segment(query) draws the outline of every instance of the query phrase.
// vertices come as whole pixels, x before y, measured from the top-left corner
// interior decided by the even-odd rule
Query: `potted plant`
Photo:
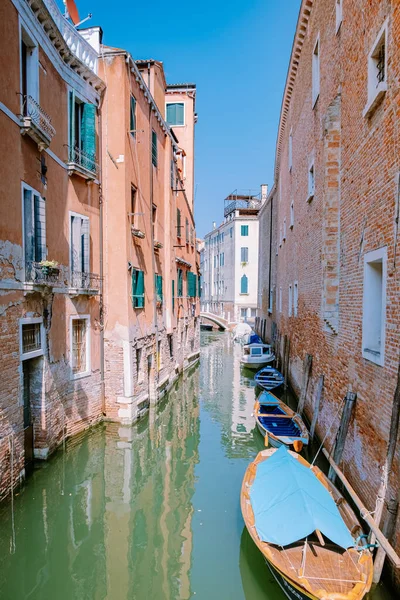
[[[39,262],[39,265],[42,271],[42,274],[46,277],[51,276],[58,275],[59,271],[59,264],[57,261],[53,260],[43,260]]]

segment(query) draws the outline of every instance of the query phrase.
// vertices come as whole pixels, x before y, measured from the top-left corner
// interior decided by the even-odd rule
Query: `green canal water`
[[[65,453],[60,451],[49,461],[36,470],[13,502],[2,506],[0,512],[0,599],[5,600],[162,600],[285,600],[244,527],[239,504],[239,493],[243,474],[248,464],[263,447],[263,441],[255,429],[253,420],[254,384],[239,369],[240,347],[232,343],[229,334],[203,333],[200,365],[191,372],[186,373],[166,399],[144,419],[132,428],[106,424],[68,442]],[[381,586],[369,595],[369,600],[390,600],[394,597]]]

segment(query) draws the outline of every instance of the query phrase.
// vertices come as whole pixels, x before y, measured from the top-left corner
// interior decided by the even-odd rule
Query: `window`
[[[32,281],[35,277],[35,270],[36,264],[46,259],[47,250],[46,249],[46,204],[44,199],[35,190],[24,184],[22,189],[23,193],[23,228],[24,246],[25,272],[27,281]]]
[[[282,312],[282,289],[280,286],[279,291],[279,312]]]
[[[163,302],[163,279],[161,275],[155,274],[155,284],[156,300],[157,304],[161,305]]]
[[[44,354],[43,347],[44,338],[43,320],[40,316],[36,318],[24,318],[19,320],[20,328],[20,357],[22,361],[40,356]]]
[[[286,218],[285,216],[283,223],[283,241],[287,240],[286,239]]]
[[[143,379],[143,373],[141,368],[142,362],[142,348],[136,348],[136,362],[137,382],[140,383]]]
[[[251,317],[256,317],[256,308],[251,308]]]
[[[169,334],[167,335],[168,341],[169,352],[170,358],[173,358],[173,335],[171,334]]]
[[[145,299],[144,282],[144,272],[136,268],[132,268],[132,302],[133,308],[144,308]]]
[[[157,136],[156,132],[152,129],[152,163],[156,168],[158,164],[158,151],[157,140]]]
[[[186,217],[185,224],[185,230],[186,240],[186,244],[189,244],[189,222],[187,218]]]
[[[290,130],[288,145],[288,163],[289,171],[293,170],[292,169],[292,157],[293,143],[293,139],[292,130]]]
[[[137,210],[136,202],[137,198],[137,191],[136,189],[132,184],[131,189],[131,207],[130,222],[132,227],[134,227],[137,220],[136,218],[138,215],[136,214]]]
[[[314,107],[319,95],[320,89],[320,48],[319,35],[314,47],[312,58],[312,106]]]
[[[170,166],[170,181],[171,189],[176,191],[176,176],[175,163],[173,159],[171,159]]]
[[[177,293],[178,297],[182,297],[183,295],[183,273],[182,269],[177,269]]]
[[[80,274],[89,272],[89,221],[88,217],[79,215],[74,213],[70,213],[70,266],[72,277],[72,287],[81,287],[79,278]],[[75,281],[74,273],[78,279]]]
[[[214,268],[216,268],[217,264],[217,255],[214,255]]]
[[[294,226],[294,202],[292,199],[290,207],[290,228],[292,229]]]
[[[241,294],[248,294],[248,279],[246,275],[244,274],[241,278]]]
[[[384,362],[385,338],[386,308],[386,299],[387,251],[385,247],[381,249],[367,253],[364,258],[364,281],[363,306],[362,353],[363,357],[379,365],[383,366]]]
[[[294,282],[293,297],[293,310],[294,316],[297,316],[298,312],[298,281]]]
[[[224,231],[223,233],[222,231],[221,238],[222,244],[224,241]]]
[[[241,225],[241,236],[248,236],[248,225]]]
[[[130,134],[134,137],[135,137],[136,131],[136,100],[135,98],[132,94],[130,97]]]
[[[336,4],[336,33],[337,33],[339,29],[342,22],[342,14],[343,4],[343,0],[335,0]]]
[[[387,89],[387,54],[386,50],[387,46],[387,20],[382,27],[368,56],[368,97],[367,104],[363,113],[364,116],[370,116],[383,98]]]
[[[313,199],[315,191],[315,177],[314,168],[314,164],[313,161],[309,167],[308,176],[308,194],[307,201],[309,202]]]
[[[182,228],[181,221],[181,213],[180,209],[177,209],[177,237],[180,238],[181,238],[181,226]]]
[[[288,316],[290,317],[292,316],[293,308],[293,301],[292,290],[292,286],[290,283],[289,287],[289,291],[288,306]]]
[[[185,124],[184,119],[184,103],[166,103],[166,120],[169,126],[181,126]]]
[[[246,318],[247,316],[247,308],[241,308],[241,316],[242,318]]]
[[[31,104],[31,100],[38,102],[39,98],[39,70],[38,47],[35,41],[25,29],[21,28],[21,83],[22,105],[22,113],[26,116],[30,115],[31,110],[35,107],[34,101]]]
[[[152,219],[153,239],[156,240],[157,240],[157,207],[154,203],[152,206]]]
[[[90,351],[89,328],[89,315],[80,315],[75,317],[71,317],[71,360],[72,378],[78,378],[90,374]]]
[[[247,263],[248,261],[248,247],[241,247],[241,263]]]
[[[81,101],[75,94],[74,90],[70,90],[69,95],[69,161],[76,164],[91,172],[95,172],[97,167],[95,162],[96,156],[96,109],[95,105]]]
[[[273,309],[273,290],[272,285],[269,290],[269,301],[268,312],[271,313],[272,313]]]
[[[174,314],[175,304],[175,280],[172,280],[172,311]]]
[[[233,236],[233,229],[231,226],[230,231],[230,238],[234,237]]]

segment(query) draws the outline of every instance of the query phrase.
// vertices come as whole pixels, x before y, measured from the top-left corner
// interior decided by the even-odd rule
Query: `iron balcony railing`
[[[35,127],[38,133],[42,134],[45,142],[49,145],[56,132],[51,123],[51,118],[31,95],[22,95],[22,110],[21,121],[24,128],[28,130],[33,126]]]
[[[73,148],[69,147],[68,151],[69,155],[68,164],[69,169],[73,171],[76,170],[91,174],[97,176],[99,172],[99,166],[95,159],[96,159],[95,154],[87,153],[77,147]]]
[[[261,201],[257,199],[252,199],[250,200],[236,200],[231,202],[225,206],[224,211],[224,217],[228,216],[228,215],[237,210],[259,210],[261,207]]]
[[[70,270],[64,267],[50,267],[44,266],[40,263],[36,262],[31,262],[26,264],[25,270],[26,282],[49,287],[65,288],[66,293],[70,289],[81,291],[99,293],[101,278],[98,274],[87,272],[68,271]]]

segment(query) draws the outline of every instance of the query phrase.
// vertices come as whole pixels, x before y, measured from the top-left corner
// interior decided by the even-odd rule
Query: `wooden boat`
[[[246,526],[253,540],[263,555],[275,579],[289,600],[361,600],[371,587],[373,570],[371,553],[361,542],[362,528],[349,504],[317,466],[311,466],[303,457],[282,447],[277,450],[268,449],[261,452],[246,470],[241,489],[241,509]]]
[[[283,444],[290,448],[292,445],[295,451],[300,452],[304,445],[309,444],[309,436],[308,431],[303,421],[300,416],[278,398],[270,392],[264,392],[261,393],[254,406],[254,414],[258,429],[265,439],[265,445],[277,448]]]
[[[258,385],[266,390],[270,390],[278,387],[284,383],[284,378],[282,374],[278,370],[273,367],[268,365],[257,372],[254,378]]]
[[[240,360],[241,364],[247,368],[252,369],[259,369],[262,367],[275,360],[275,356],[270,345],[261,343],[251,343],[243,346],[242,356]]]

